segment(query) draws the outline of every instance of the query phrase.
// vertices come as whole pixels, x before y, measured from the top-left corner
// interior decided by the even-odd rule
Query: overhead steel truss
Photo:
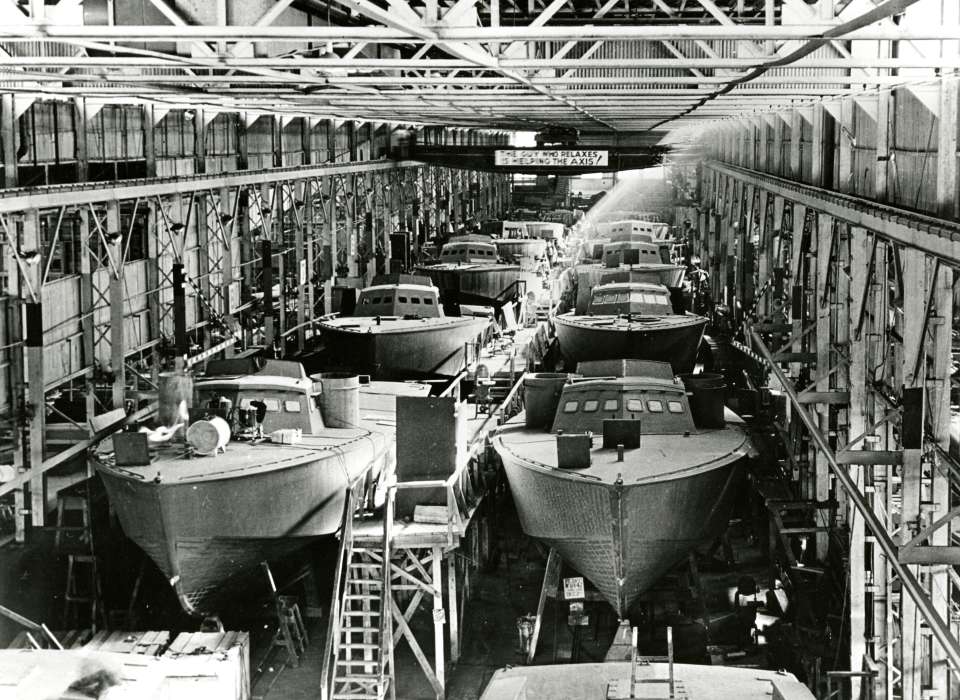
[[[577,0],[520,2],[464,0],[318,0],[303,4],[279,0],[259,14],[227,10],[238,0],[220,0],[207,10],[172,0],[149,0],[170,24],[137,26],[113,25],[83,26],[63,8],[32,5],[38,16],[31,16],[10,3],[11,18],[0,30],[0,75],[8,90],[24,96],[82,96],[110,101],[131,100],[150,92],[150,99],[171,105],[217,109],[249,109],[328,118],[366,118],[413,125],[430,124],[529,130],[556,124],[588,131],[650,131],[658,134],[687,125],[884,86],[927,79],[960,66],[956,52],[942,51],[932,56],[917,40],[960,40],[960,29],[946,17],[917,19],[909,10],[916,0],[884,0],[874,5],[849,4],[836,16],[827,0],[814,9],[801,0],[752,2],[656,0],[640,8],[615,0],[588,5]],[[893,41],[912,48],[893,55],[879,47]],[[226,16],[240,16],[247,24],[227,25]],[[889,18],[896,14],[908,18],[895,25]]]

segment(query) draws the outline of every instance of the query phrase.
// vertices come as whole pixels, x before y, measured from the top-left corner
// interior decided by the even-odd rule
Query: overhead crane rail
[[[345,163],[331,163],[315,165],[303,165],[253,170],[243,170],[214,174],[190,175],[39,186],[7,189],[0,189],[0,213],[13,213],[31,209],[40,209],[113,200],[147,198],[171,194],[204,191],[218,188],[257,185],[266,181],[299,180],[341,174],[390,170],[422,166],[421,162],[408,160],[377,160]]]
[[[716,161],[705,161],[705,167],[719,174],[735,178],[773,194],[824,213],[835,218],[872,231],[882,237],[923,251],[951,264],[960,264],[960,223],[916,212],[853,195],[840,193],[825,188],[799,183],[772,175]]]

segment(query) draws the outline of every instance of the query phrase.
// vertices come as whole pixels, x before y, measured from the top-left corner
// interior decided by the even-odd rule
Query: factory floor
[[[644,598],[632,618],[640,629],[640,652],[650,656],[665,654],[665,625],[674,627],[676,661],[769,667],[767,646],[746,645],[729,599],[743,576],[750,576],[763,586],[768,569],[759,548],[752,544],[746,520],[731,526],[729,542],[735,564],[731,567],[717,559],[724,553],[721,547],[710,557],[698,557],[699,587],[682,565]],[[447,666],[446,697],[467,700],[479,697],[493,673],[504,665],[522,665],[517,620],[536,611],[547,553],[523,535],[509,502],[497,514],[493,535],[499,554],[486,570],[476,570],[471,579],[472,594],[463,611],[462,648],[458,662]],[[235,610],[224,615],[226,628],[251,630],[254,697],[289,700],[317,697],[330,581],[324,581],[324,565],[335,553],[334,541],[319,544],[307,557],[313,564],[323,617],[309,619],[312,639],[299,669],[282,665],[283,651],[266,656],[273,619],[257,595],[247,601],[236,600]],[[77,627],[64,617],[65,559],[72,543],[66,542],[57,555],[53,529],[33,529],[27,544],[0,546],[0,604],[57,631]],[[196,628],[196,621],[180,613],[169,587],[152,565],[148,565],[132,625],[123,615],[143,554],[107,524],[100,523],[97,549],[110,549],[100,572],[113,629],[168,629],[175,632]],[[619,623],[608,604],[588,601],[584,607],[590,624],[574,633],[567,623],[568,603],[548,598],[535,659],[535,664],[602,661]],[[406,641],[400,641],[395,657],[397,697],[412,700],[436,697]],[[428,659],[433,660],[433,625],[430,607],[424,604],[410,623]],[[20,626],[0,616],[0,646],[6,646],[20,631]],[[283,581],[283,566],[275,573]],[[256,580],[250,588],[262,588]]]
[[[750,577],[763,586],[768,568],[758,547],[752,544],[744,523],[735,522],[728,533],[734,566],[705,556],[699,559],[699,586],[695,585],[685,565],[670,575],[637,606],[640,652],[649,656],[666,655],[666,625],[673,626],[676,661],[767,668],[769,655],[761,637],[760,645],[748,644],[729,600],[743,577]],[[503,666],[524,664],[519,641],[518,618],[536,612],[547,557],[540,547],[523,535],[512,512],[498,519],[498,538],[502,548],[498,564],[471,577],[472,594],[464,610],[461,657],[456,664],[447,664],[446,697],[458,700],[478,699],[494,672]],[[590,624],[579,629],[575,639],[568,621],[568,603],[548,598],[534,664],[603,661],[619,624],[615,614],[606,602],[587,602],[585,608]],[[255,698],[298,700],[317,697],[324,624],[317,624],[303,664],[298,668],[267,667],[254,689]],[[407,643],[401,640],[395,656],[396,696],[405,700],[428,700],[436,697]],[[410,623],[427,658],[433,661],[433,626],[430,605],[425,605]],[[698,596],[704,601],[702,607],[695,602]]]

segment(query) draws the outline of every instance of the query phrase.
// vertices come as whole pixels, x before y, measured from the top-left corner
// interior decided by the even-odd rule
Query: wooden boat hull
[[[427,275],[440,291],[441,299],[445,302],[499,307],[521,293],[516,283],[523,282],[526,286],[526,291],[539,291],[543,283],[535,272],[522,270],[519,266],[507,265],[450,265],[442,264],[415,268],[416,274]]]
[[[473,341],[482,334],[489,321],[483,318],[463,317],[388,321],[377,324],[373,318],[342,318],[320,324],[322,351],[317,362],[309,361],[305,363],[309,371],[346,368],[381,379],[455,376],[463,364],[465,344]]]
[[[126,535],[150,556],[174,588],[183,608],[191,614],[215,613],[215,597],[230,579],[266,560],[275,559],[308,544],[312,539],[335,533],[341,525],[348,485],[376,477],[393,457],[387,435],[352,429],[354,439],[345,439],[337,449],[317,450],[304,460],[293,447],[272,446],[270,459],[277,460],[276,450],[290,450],[289,467],[281,459],[273,469],[236,469],[198,479],[156,481],[94,460],[94,464],[105,485],[112,506]]]
[[[645,324],[634,322],[623,328],[613,325],[589,325],[601,317],[575,315],[568,313],[555,317],[555,328],[561,353],[567,365],[572,368],[579,362],[593,360],[618,359],[637,359],[669,362],[675,374],[692,372],[696,360],[697,350],[708,319],[698,316],[687,316],[665,317],[666,322]]]
[[[738,457],[686,477],[621,486],[531,466],[501,447],[495,439],[494,444],[500,454],[524,532],[556,549],[563,559],[591,581],[622,618],[626,617],[635,599],[700,544],[719,536],[727,525],[740,473]]]

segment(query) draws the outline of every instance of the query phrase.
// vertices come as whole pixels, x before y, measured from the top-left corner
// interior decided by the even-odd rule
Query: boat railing
[[[381,572],[381,592],[379,640],[380,644],[379,665],[380,688],[379,697],[387,697],[388,688],[390,699],[395,697],[393,658],[393,601],[391,584],[392,576],[392,530],[394,518],[396,490],[392,486],[396,479],[391,479],[391,484],[387,491],[384,509]]]
[[[347,496],[342,520],[341,537],[334,578],[327,632],[324,644],[321,672],[321,700],[330,700],[332,696],[335,669],[336,646],[339,642],[346,597],[341,590],[345,585],[352,555],[353,544],[352,527],[355,505],[355,495],[353,487],[347,489]]]

